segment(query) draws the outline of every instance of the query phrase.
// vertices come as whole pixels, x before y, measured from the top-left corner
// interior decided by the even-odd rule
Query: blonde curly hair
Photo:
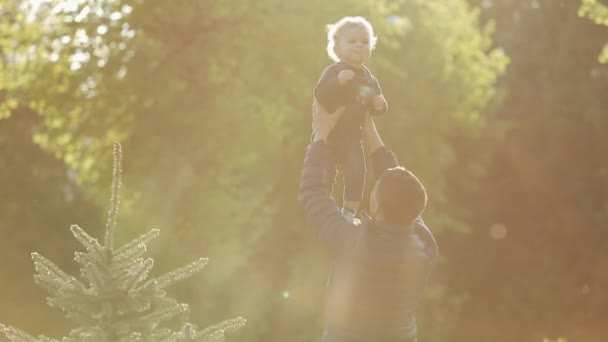
[[[340,35],[344,28],[347,27],[358,26],[364,28],[369,34],[370,47],[372,50],[376,47],[377,37],[374,33],[372,25],[364,18],[360,16],[352,17],[347,16],[332,24],[327,24],[326,29],[328,36],[328,43],[326,48],[328,55],[333,61],[337,62],[341,61],[336,51],[336,41],[340,39]]]

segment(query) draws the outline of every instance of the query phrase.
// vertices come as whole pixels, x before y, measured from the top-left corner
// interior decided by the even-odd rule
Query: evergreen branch
[[[0,323],[0,332],[3,332],[8,339],[13,342],[60,342],[49,338],[45,336],[41,335],[37,338],[19,329],[12,327],[6,326]]]
[[[58,307],[67,312],[66,317],[73,320],[80,321],[85,321],[91,323],[98,321],[100,309],[100,302],[108,300],[92,289],[85,289],[73,288],[71,289],[63,290],[52,297],[47,297],[47,304],[52,307]]]
[[[104,286],[108,280],[112,280],[111,267],[105,254],[98,254],[96,259],[94,258],[93,253],[88,253],[76,252],[74,259],[77,263],[81,265],[81,276],[89,281],[90,286],[93,288],[99,289]]]
[[[177,334],[173,332],[170,329],[166,328],[162,328],[164,329],[160,329],[160,331],[156,332],[153,333],[151,337],[154,341],[168,341],[168,342],[172,341],[174,342],[176,339]]]
[[[133,296],[140,296],[153,298],[157,299],[167,298],[163,296],[165,296],[166,292],[158,286],[158,283],[156,279],[151,279],[139,287],[130,291]],[[173,300],[170,297],[169,299]]]
[[[125,272],[118,277],[114,279],[113,278],[112,287],[119,288],[126,290],[128,286],[124,284],[128,284],[133,277],[133,274],[129,272]]]
[[[132,273],[132,277],[131,281],[127,285],[126,290],[129,291],[135,287],[136,285],[140,283],[147,278],[148,275],[153,266],[153,259],[149,258],[148,258],[140,265],[138,270],[136,272]]]
[[[96,262],[92,262],[86,265],[81,269],[81,273],[84,278],[88,280],[91,288],[99,292],[104,287],[107,273],[107,269],[104,267],[99,267],[94,263]]]
[[[133,332],[126,338],[125,342],[140,341],[142,340],[142,334],[138,332]]]
[[[74,281],[78,281],[74,277],[70,275],[66,272],[62,270],[55,264],[43,256],[36,252],[32,252],[31,256],[34,262],[36,269],[39,273],[43,273],[39,270],[45,270],[46,275],[53,276],[60,279],[66,283],[71,283]]]
[[[143,258],[140,257],[136,259],[127,259],[121,262],[117,263],[113,263],[110,268],[110,272],[113,278],[119,277],[126,273],[133,273],[132,269],[137,269],[140,264],[144,262]]]
[[[38,338],[39,340],[37,341],[42,342],[60,342],[60,341],[47,337],[43,335],[39,335]]]
[[[94,271],[104,272],[104,273],[108,271],[108,265],[104,263],[106,263],[105,257],[94,259],[92,253],[75,252],[75,255],[74,259],[77,263],[81,265],[81,270],[85,268],[96,270]]]
[[[163,288],[167,287],[180,280],[185,279],[191,276],[202,269],[206,266],[209,260],[208,258],[199,258],[199,259],[191,263],[176,270],[161,276],[156,279],[158,283],[159,288]]]
[[[218,330],[203,336],[202,341],[203,342],[213,342],[222,341],[226,340],[224,338],[225,335],[223,330]]]
[[[135,313],[140,313],[145,311],[149,309],[152,305],[151,301],[147,294],[139,293],[129,292],[125,298],[124,303],[120,303],[117,307],[117,311],[119,315],[125,315]]]
[[[226,320],[217,324],[210,326],[199,332],[196,336],[199,337],[203,337],[203,341],[207,341],[207,337],[217,337],[218,332],[222,338],[224,333],[228,333],[238,329],[242,327],[246,324],[246,320],[242,317],[238,317],[238,318]]]
[[[80,305],[77,310],[69,311],[67,312],[65,317],[70,320],[77,324],[77,326],[86,327],[95,326],[99,321],[92,315],[90,311],[83,310],[83,305]],[[83,329],[85,328],[78,328]],[[61,341],[64,342],[66,341]]]
[[[52,262],[41,255],[37,253],[32,253],[32,258],[34,261],[35,268],[38,273],[34,277],[36,283],[51,293],[55,293],[70,288],[79,288],[83,289],[86,287],[82,283],[62,270]]]
[[[83,267],[87,265],[88,263],[92,262],[91,258],[90,258],[89,254],[81,252],[75,252],[74,255],[75,255],[74,259],[77,263]]]
[[[133,240],[127,244],[115,250],[113,256],[113,261],[119,261],[124,259],[129,258],[133,255],[133,249],[141,247],[143,244],[143,252],[147,251],[146,250],[146,243],[155,238],[160,234],[160,229],[153,229],[145,234]]]
[[[56,307],[68,312],[79,312],[82,314],[86,314],[91,315],[92,307],[93,309],[92,301],[85,296],[81,294],[61,294],[61,296],[52,297],[47,297],[47,304],[51,307]]]
[[[105,341],[101,338],[105,335],[103,331],[99,326],[93,326],[91,327],[83,327],[74,329],[70,332],[69,337],[64,337],[61,342],[96,342]]]
[[[81,266],[81,275],[83,269],[92,269],[96,271],[100,271],[107,272],[108,270],[108,266],[102,263],[107,260],[99,259],[93,259],[92,253],[75,252],[74,260]]]
[[[187,341],[191,341],[196,337],[197,333],[197,328],[194,324],[188,323],[184,324],[184,325],[179,333],[178,338],[181,342],[183,340]]]
[[[112,270],[119,270],[123,269],[127,267],[127,265],[132,264],[136,260],[143,260],[142,256],[147,252],[147,245],[141,244],[137,246],[124,253],[122,258],[118,259],[114,258],[112,262]]]
[[[137,326],[148,326],[151,324],[154,326],[161,322],[172,318],[179,314],[189,312],[189,305],[176,303],[174,305],[155,311],[140,317],[132,321],[131,323]]]
[[[91,253],[94,258],[102,260],[103,256],[103,247],[99,244],[97,240],[89,235],[81,228],[77,225],[72,225],[70,228],[75,238],[84,246],[87,251]]]
[[[113,152],[113,173],[112,182],[111,205],[106,226],[105,237],[105,242],[104,244],[107,249],[108,253],[111,253],[118,212],[120,200],[119,199],[119,192],[121,183],[122,169],[122,151],[120,143],[115,142]]]

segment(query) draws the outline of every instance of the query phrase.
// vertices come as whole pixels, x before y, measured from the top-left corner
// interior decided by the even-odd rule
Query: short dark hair
[[[377,198],[379,207],[386,221],[395,224],[406,224],[412,221],[423,212],[427,202],[427,194],[423,185],[413,173],[401,166],[388,169],[380,176],[378,183]]]

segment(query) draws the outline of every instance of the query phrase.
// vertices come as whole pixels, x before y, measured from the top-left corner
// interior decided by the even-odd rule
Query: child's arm
[[[344,70],[340,73],[337,66],[333,65],[326,68],[323,73],[314,90],[314,95],[318,102],[329,112],[333,112],[340,106],[344,104],[344,89],[343,85],[355,75],[349,70]]]
[[[388,104],[382,93],[379,83],[375,76],[372,75],[372,79],[374,91],[375,91],[375,95],[373,99],[372,107],[373,111],[370,113],[374,116],[379,116],[387,112],[388,108]]]

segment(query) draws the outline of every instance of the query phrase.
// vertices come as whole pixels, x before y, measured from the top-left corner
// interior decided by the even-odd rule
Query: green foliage
[[[581,5],[578,11],[578,15],[582,17],[583,16],[593,20],[596,24],[608,26],[608,7],[597,0],[581,0]],[[603,48],[598,60],[602,63],[608,63],[608,45]]]
[[[508,128],[503,139],[491,145],[492,161],[475,194],[453,187],[455,183],[450,181],[452,200],[474,210],[472,234],[460,237],[443,234],[443,252],[451,267],[444,268],[449,289],[456,293],[462,291],[471,295],[458,316],[458,329],[450,336],[457,341],[491,340],[496,342],[521,341],[541,341],[545,338],[566,338],[570,341],[605,341],[607,333],[597,317],[606,317],[608,297],[601,289],[607,286],[605,269],[608,259],[603,243],[607,239],[606,155],[603,151],[608,130],[607,109],[608,66],[597,63],[598,48],[606,42],[606,29],[576,15],[581,3],[577,1],[524,1],[495,0],[490,1],[470,1],[483,5],[482,19],[496,22],[495,44],[503,48],[511,60],[507,74],[499,82],[502,101],[487,118],[497,124],[507,124]],[[482,140],[457,146],[463,152],[458,165],[467,165],[467,156],[474,156],[487,149]],[[476,329],[466,328],[475,323]],[[457,166],[453,172],[459,176]]]
[[[160,230],[155,229],[119,248],[114,248],[114,233],[117,222],[122,165],[122,154],[120,146],[117,142],[114,147],[114,159],[111,207],[105,231],[104,244],[100,243],[75,224],[70,228],[73,234],[87,252],[77,252],[75,258],[81,268],[81,275],[88,285],[65,272],[51,261],[37,253],[31,253],[37,273],[35,277],[36,283],[45,289],[50,295],[47,299],[48,304],[65,312],[67,317],[78,325],[62,342],[93,341],[97,342],[142,341],[164,341],[168,342],[189,341],[224,341],[224,334],[237,329],[245,324],[244,318],[228,320],[202,330],[189,323],[184,323],[180,331],[174,332],[160,324],[189,311],[188,306],[167,296],[165,288],[198,272],[207,264],[208,259],[202,258],[190,264],[158,277],[146,280],[153,265],[153,259],[140,257],[147,251],[146,243],[158,235]],[[0,329],[13,342],[34,342],[57,341],[44,336],[34,337],[18,329],[0,324]]]
[[[65,217],[96,223],[108,193],[110,146],[118,139],[134,154],[127,162],[130,180],[123,194],[124,228],[116,232],[116,239],[127,244],[138,226],[156,221],[166,233],[154,240],[156,267],[196,256],[202,248],[223,267],[206,267],[209,282],[175,284],[175,292],[187,298],[198,321],[219,321],[238,311],[254,322],[234,335],[244,341],[315,340],[319,337],[326,263],[307,230],[295,199],[301,159],[310,134],[310,104],[313,87],[326,64],[324,25],[347,15],[368,16],[380,38],[370,63],[389,101],[389,113],[377,122],[384,140],[425,183],[431,197],[425,219],[436,233],[444,257],[418,317],[422,339],[433,341],[541,341],[548,335],[583,341],[604,341],[607,296],[605,230],[608,215],[606,189],[607,68],[597,63],[598,50],[605,42],[606,1],[467,1],[367,1],[353,0],[290,2],[275,0],[229,2],[194,0],[176,5],[166,1],[59,1],[44,1],[34,12],[32,2],[0,0],[3,20],[0,24],[0,188],[5,199],[0,204],[2,241],[3,317],[32,330],[57,326],[40,310],[31,309],[29,316],[19,316],[20,303],[34,302],[36,292],[19,282],[22,251],[62,245],[40,254],[62,262],[61,250],[73,250],[60,234],[40,227],[66,225]],[[503,228],[504,236],[492,234],[495,227]]]
[[[507,66],[508,58],[498,49],[492,48],[490,36],[493,30],[491,21],[479,30],[479,11],[462,1],[445,2],[405,1],[386,10],[408,23],[406,32],[394,31],[390,23],[380,34],[379,50],[376,63],[391,110],[380,122],[382,133],[408,167],[421,176],[421,180],[429,186],[430,207],[427,218],[436,231],[444,229],[464,231],[469,230],[452,204],[448,203],[446,171],[453,165],[458,157],[454,148],[453,139],[460,136],[473,137],[485,134],[498,134],[498,131],[488,130],[482,114],[495,96],[495,83]],[[477,160],[472,160],[462,178],[473,188],[482,175],[475,169],[484,168],[484,155],[480,154]],[[387,36],[393,45],[385,46],[382,39]]]
[[[152,220],[166,231],[157,260],[162,263],[197,254],[202,248],[224,267],[206,269],[211,282],[183,289],[203,317],[211,310],[215,320],[235,310],[257,321],[247,338],[251,340],[284,340],[295,333],[310,339],[318,335],[318,311],[322,298],[325,260],[319,257],[296,201],[297,184],[304,149],[310,137],[310,108],[313,88],[323,68],[331,62],[325,53],[325,25],[345,15],[363,15],[371,19],[380,39],[370,63],[389,102],[389,113],[377,123],[386,142],[427,185],[431,203],[425,217],[435,232],[471,230],[467,221],[473,210],[448,201],[448,175],[461,156],[454,143],[458,138],[476,139],[494,135],[500,130],[486,125],[485,109],[494,104],[496,80],[505,70],[509,58],[491,44],[492,23],[480,28],[478,10],[463,1],[367,1],[353,0],[290,2],[279,0],[247,0],[236,3],[197,0],[176,4],[165,1],[99,0],[71,2],[48,0],[34,11],[16,7],[13,1],[1,0],[0,5],[18,25],[0,25],[0,41],[3,60],[0,76],[5,113],[18,114],[10,108],[27,108],[42,120],[31,133],[36,144],[74,171],[79,188],[100,207],[109,194],[102,185],[109,177],[110,146],[118,139],[134,156],[126,161],[130,178],[123,194],[126,227],[136,227]],[[473,191],[485,172],[487,147],[458,168],[461,183]],[[116,233],[120,242],[134,232],[126,228]],[[247,292],[232,284],[248,284]],[[281,328],[271,324],[281,317]],[[311,327],[298,317],[315,322]],[[433,321],[433,313],[420,319]],[[230,304],[219,305],[207,297]],[[283,290],[294,295],[282,298]],[[450,295],[432,298],[439,302]],[[31,52],[30,59],[17,58]]]

